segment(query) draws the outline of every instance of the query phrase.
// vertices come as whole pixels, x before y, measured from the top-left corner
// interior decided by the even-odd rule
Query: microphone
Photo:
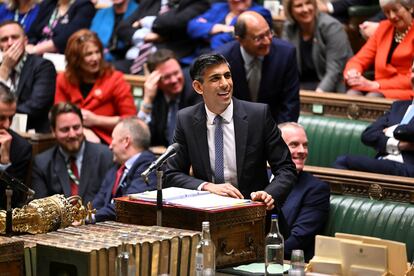
[[[2,182],[11,187],[19,190],[25,193],[29,197],[30,197],[34,196],[35,192],[35,191],[31,189],[18,179],[12,176],[5,171],[0,171],[0,182]]]
[[[181,144],[175,143],[168,147],[164,154],[161,155],[158,159],[151,163],[151,164],[141,175],[141,176],[144,180],[146,183],[148,180],[148,175],[154,170],[159,168],[166,160],[175,155],[178,150]]]

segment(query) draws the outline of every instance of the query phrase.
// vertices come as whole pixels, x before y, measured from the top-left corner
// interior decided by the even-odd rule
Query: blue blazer
[[[117,31],[114,30],[115,24],[115,12],[113,7],[109,7],[107,8],[101,9],[97,11],[92,21],[91,25],[90,30],[95,32],[98,36],[102,43],[104,48],[108,48],[110,40],[113,33]],[[128,4],[127,9],[123,15],[122,19],[124,19],[131,15],[138,7],[138,4],[133,0],[129,0]],[[112,56],[109,52],[105,54],[105,60],[112,61]],[[115,48],[123,48],[126,46],[119,40]]]
[[[25,14],[21,14],[19,13],[18,19],[17,21],[23,26],[25,33],[27,33],[38,14],[39,10],[39,4],[34,4],[33,8],[26,13]],[[1,23],[7,20],[14,20],[15,14],[15,10],[10,10],[7,8],[7,4],[3,2],[3,3],[0,4],[0,23]]]
[[[405,101],[395,101],[392,105],[389,111],[379,118],[366,129],[362,134],[362,142],[367,145],[373,147],[377,150],[377,157],[384,156],[388,154],[386,151],[386,145],[388,138],[384,135],[383,129],[391,126],[400,123],[406,112],[408,107],[412,104],[412,100],[407,100]],[[410,151],[401,151],[404,160],[404,164],[414,165],[414,152]],[[407,135],[413,137],[414,135],[414,119],[411,119],[408,124],[403,126],[399,127],[399,129],[403,129],[407,131]]]
[[[154,173],[151,174],[149,178],[149,184],[146,184],[141,177],[141,173],[144,172],[155,159],[155,155],[148,151],[143,151],[134,163],[122,183],[117,189],[115,197],[120,197],[128,194],[144,192],[144,191],[156,189],[156,179]],[[116,216],[114,202],[113,204],[112,190],[116,177],[116,175],[119,165],[118,165],[111,168],[106,175],[100,189],[93,202],[93,207],[97,209],[97,212],[95,216],[97,222],[108,220],[115,220]]]
[[[236,155],[238,188],[245,198],[250,198],[251,192],[264,190],[272,196],[280,206],[286,199],[296,178],[296,171],[288,149],[281,137],[280,132],[271,116],[267,105],[242,101],[233,98],[233,111],[234,131],[236,147]],[[207,136],[206,113],[204,102],[193,106],[182,109],[178,113],[174,139],[181,147],[177,154],[168,160],[168,168],[166,172],[167,185],[191,189],[197,189],[199,185],[206,181],[211,182],[213,173],[211,169]],[[267,161],[275,178],[270,184],[267,174]],[[192,167],[194,177],[189,175],[190,167]]]
[[[89,28],[95,12],[94,4],[89,0],[75,0],[67,12],[53,29],[52,40],[59,53],[63,54],[65,50],[67,41],[73,33],[83,28]],[[43,28],[48,25],[51,16],[58,3],[58,0],[45,0],[40,4],[39,13],[32,25],[27,35],[31,44],[36,44],[45,39],[42,34]]]
[[[300,83],[296,57],[296,51],[293,45],[288,42],[275,38],[272,42],[269,54],[265,56],[262,65],[262,73],[260,86],[258,96],[258,102],[269,104],[272,115],[277,124],[284,122],[294,121],[298,121],[300,107],[299,96]],[[244,65],[244,61],[241,54],[240,45],[238,41],[234,41],[226,44],[219,48],[217,51],[225,56],[231,67],[234,89],[234,96],[242,100],[251,101]]]
[[[229,33],[221,33],[213,35],[209,34],[214,25],[220,23],[224,24],[225,18],[230,11],[228,3],[216,3],[212,4],[211,8],[201,15],[194,18],[195,19],[190,20],[187,26],[187,32],[189,36],[193,39],[199,39],[210,40],[210,48],[214,50],[227,42],[234,40],[233,34]],[[272,17],[270,11],[266,9],[262,6],[256,3],[252,3],[252,6],[247,10],[254,11],[262,15],[266,20],[271,27],[272,25]],[[238,17],[234,17],[230,24],[231,25],[235,25]],[[199,20],[204,19],[201,21]]]
[[[330,189],[329,185],[316,178],[312,175],[306,172],[300,172],[298,176],[298,180],[288,197],[284,205],[281,209],[288,228],[289,233],[285,237],[285,258],[289,259],[293,249],[300,249],[304,250],[306,262],[314,256],[315,235],[320,234],[329,216],[330,198]]]

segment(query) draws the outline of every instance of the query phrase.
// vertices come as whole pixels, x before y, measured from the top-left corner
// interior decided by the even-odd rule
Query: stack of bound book
[[[144,226],[132,225],[115,222],[104,222],[93,225],[85,225],[78,227],[71,227],[46,234],[18,236],[13,238],[25,241],[25,255],[26,275],[40,275],[44,276],[61,274],[68,275],[115,275],[115,266],[116,258],[120,251],[121,242],[120,237],[123,233],[129,233],[129,252],[135,259],[136,275],[158,275],[162,274],[175,275],[191,275],[191,271],[195,271],[195,250],[200,238],[200,233],[195,231],[155,226]]]

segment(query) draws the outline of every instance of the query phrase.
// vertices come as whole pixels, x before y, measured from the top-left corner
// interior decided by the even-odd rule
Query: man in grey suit
[[[267,105],[238,100],[232,97],[233,91],[233,83],[229,65],[224,57],[219,54],[201,55],[191,66],[190,72],[193,82],[193,87],[198,94],[202,95],[204,102],[183,109],[178,112],[174,140],[181,145],[176,155],[169,160],[166,175],[167,185],[191,189],[206,190],[216,194],[237,198],[248,198],[264,202],[268,209],[273,209],[275,201],[280,208],[288,195],[296,178],[296,171],[287,146],[283,140]],[[276,179],[269,183],[267,175],[267,161]],[[191,166],[194,176],[188,175]]]
[[[99,190],[104,177],[106,173],[112,165],[112,154],[108,147],[101,144],[97,144],[86,141],[83,132],[83,121],[81,111],[75,105],[68,103],[59,103],[52,107],[50,114],[50,119],[52,128],[52,132],[56,138],[57,145],[50,149],[34,157],[32,172],[32,187],[36,193],[34,198],[40,198],[57,194],[63,194],[67,197],[73,195],[80,195],[85,203],[92,201]]]

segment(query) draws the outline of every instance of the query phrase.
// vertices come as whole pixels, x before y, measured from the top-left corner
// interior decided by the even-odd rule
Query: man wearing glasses
[[[156,146],[160,145],[167,146],[171,144],[176,123],[176,115],[178,110],[201,101],[203,99],[192,89],[191,79],[187,71],[183,71],[173,52],[167,49],[160,49],[148,57],[147,65],[150,72],[146,79],[144,86],[144,96],[138,116],[141,120],[145,121],[149,126],[151,134],[151,145]]]
[[[299,74],[297,68],[296,51],[293,45],[287,42],[277,39],[273,37],[273,32],[266,21],[259,13],[248,11],[240,15],[235,26],[235,31],[236,41],[228,43],[217,51],[226,57],[231,67],[231,72],[233,77],[234,89],[234,96],[240,99],[249,101],[265,103],[269,105],[273,117],[277,124],[289,121],[297,121],[299,114],[300,107],[299,98]]]

